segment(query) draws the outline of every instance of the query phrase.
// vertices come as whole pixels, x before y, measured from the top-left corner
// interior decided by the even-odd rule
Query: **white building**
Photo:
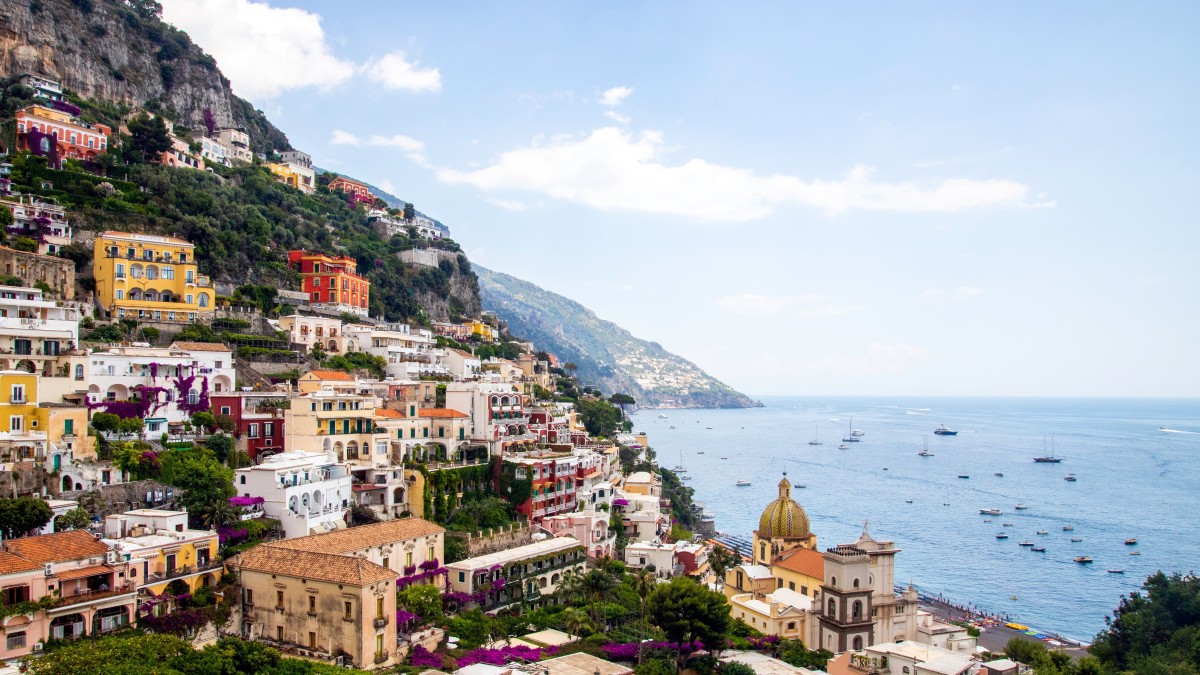
[[[446,351],[438,347],[431,331],[424,329],[415,329],[403,322],[378,326],[360,324],[348,324],[343,327],[342,345],[345,352],[359,351],[383,358],[386,362],[386,378],[396,380],[415,380],[423,376],[452,374],[443,364]]]
[[[445,352],[444,361],[449,372],[458,380],[466,380],[478,378],[482,371],[482,361],[471,354],[458,349],[448,348]]]
[[[170,579],[182,579],[191,583],[190,579],[206,574],[219,574],[221,560],[214,555],[218,541],[217,531],[189,529],[187,512],[157,509],[138,509],[123,513],[106,516],[104,524],[104,542],[112,548],[122,560],[129,561],[139,570],[138,583],[143,587]],[[193,547],[194,559],[178,555],[188,545]],[[163,559],[163,569],[156,569],[160,554]]]
[[[874,672],[883,675],[969,675],[980,670],[981,664],[967,655],[912,641],[879,643],[858,651],[849,652],[838,657],[839,661],[845,660],[851,669],[866,672]]]
[[[75,304],[46,300],[41,290],[34,288],[0,286],[0,370],[26,370],[41,375],[40,398],[44,401],[59,402],[64,395],[88,391],[87,351],[78,347],[78,326],[80,311]]]
[[[227,167],[232,165],[233,152],[231,148],[219,140],[207,137],[200,137],[198,141],[201,147],[201,157],[207,161]]]
[[[261,464],[236,470],[235,486],[240,496],[264,498],[263,508],[267,516],[281,521],[286,539],[343,528],[346,524],[346,514],[351,505],[351,477],[347,467],[334,461],[330,454],[287,451],[267,458]]]
[[[637,569],[648,569],[653,566],[656,577],[662,579],[669,579],[682,573],[682,567],[679,563],[674,545],[653,541],[637,541],[626,546],[624,554],[627,567]]]
[[[222,143],[230,152],[229,158],[235,161],[250,163],[253,162],[254,157],[250,147],[250,140],[247,133],[238,129],[228,128],[220,129],[216,132],[216,139]]]
[[[339,340],[341,333],[342,321],[338,318],[292,314],[287,316],[281,317],[278,321],[279,328],[289,334],[289,343],[303,345],[310,349],[316,344],[320,344],[324,348],[330,339]]]
[[[586,569],[587,557],[580,542],[570,537],[556,537],[509,549],[452,563],[446,565],[451,589],[463,593],[475,593],[486,587],[495,588],[497,580],[504,579],[504,592],[490,594],[480,605],[490,611],[519,601],[519,595],[523,594],[527,597],[545,596],[554,593],[567,570],[581,572]]]
[[[33,196],[17,196],[16,199],[0,200],[0,205],[12,212],[13,222],[7,229],[9,235],[31,237],[38,243],[37,253],[45,255],[53,255],[72,242],[72,230],[64,208],[54,203],[38,200]]]

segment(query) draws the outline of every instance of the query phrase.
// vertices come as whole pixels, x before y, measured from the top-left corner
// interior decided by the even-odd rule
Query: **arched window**
[[[863,640],[861,636],[856,636],[853,641],[853,647],[852,647],[854,651],[861,651],[863,648]]]
[[[242,485],[246,484],[246,477],[247,476],[244,475],[240,476],[240,484],[242,484]]]
[[[852,583],[853,588],[857,589],[860,585],[859,579],[855,578]]]
[[[209,296],[205,293],[200,293],[198,297],[198,306],[202,308],[207,308],[209,305]]]
[[[84,380],[84,366],[81,364],[75,364],[74,374],[75,380]]]
[[[855,600],[852,606],[852,618],[858,619],[862,617],[862,602],[858,600]]]
[[[834,587],[838,586],[837,585],[837,581],[836,577],[832,577],[830,585]]]
[[[143,278],[143,266],[139,264],[134,264],[130,266],[130,277],[135,278]]]
[[[195,389],[189,389],[187,400],[189,405],[198,405],[200,396],[199,391]]]
[[[151,265],[146,267],[146,278],[149,280],[154,280],[158,279],[159,275],[159,271],[157,266]]]
[[[907,666],[903,666],[902,669],[902,674],[904,675],[908,675],[910,672],[910,668]]]
[[[760,542],[760,562],[765,562],[767,557],[767,547],[766,542]]]
[[[827,614],[832,618],[836,618],[836,604],[835,600],[831,598],[828,602],[828,609]]]

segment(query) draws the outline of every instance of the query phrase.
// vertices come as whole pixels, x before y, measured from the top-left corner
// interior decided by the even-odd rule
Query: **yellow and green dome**
[[[790,496],[791,485],[785,475],[779,484],[779,497],[768,505],[761,515],[758,533],[760,537],[777,538],[808,538],[810,534],[808,517],[804,509],[794,500]]]

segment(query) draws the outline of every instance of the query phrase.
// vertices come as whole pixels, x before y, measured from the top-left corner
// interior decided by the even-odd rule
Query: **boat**
[[[1075,563],[1085,564],[1089,564],[1095,561],[1087,556],[1078,556],[1073,559]]]
[[[818,446],[823,445],[823,442],[819,441],[818,433],[818,429],[816,425],[814,425],[814,438],[807,443],[811,446]]]
[[[1078,537],[1073,537],[1069,540],[1073,543],[1079,543],[1083,541],[1083,539]]]
[[[1019,543],[1019,546],[1024,547],[1032,547],[1034,546],[1034,542],[1028,541],[1023,541]]]
[[[1157,430],[1161,432],[1166,432],[1170,431],[1170,429],[1166,427],[1162,426],[1158,426],[1160,427],[1157,427]]]
[[[937,429],[935,429],[933,433],[936,435],[948,435],[950,436],[957,435],[959,431],[950,429],[943,424]]]
[[[855,429],[857,430],[852,430],[851,435],[851,436],[856,437],[860,437],[865,435],[864,431]]]
[[[1140,551],[1131,551],[1130,554],[1132,556],[1140,556]]]
[[[805,489],[807,485],[803,484],[797,484],[799,485],[795,485],[792,487],[799,489]]]
[[[1125,570],[1124,569],[1116,568],[1109,568],[1106,573],[1113,574],[1124,574]]]
[[[1013,507],[1017,510],[1024,510],[1028,509],[1028,506],[1023,502],[1018,504]]]
[[[917,454],[922,457],[931,457],[935,454],[928,451],[928,439],[926,435],[923,439],[924,445],[923,449],[919,452]]]
[[[1002,532],[995,535],[996,540],[997,539],[1008,539],[1009,537],[1010,536],[1005,533]]]
[[[995,471],[994,476],[999,477],[1004,477],[1004,473],[1002,472],[996,472]]]
[[[680,460],[679,465],[675,466],[673,470],[679,473],[686,472],[686,469],[684,465],[682,448],[679,453]]]
[[[729,458],[727,457],[720,457],[721,460],[726,460]]]
[[[911,504],[913,503],[913,500],[906,500],[906,503]]]
[[[989,523],[993,522],[993,519],[989,518],[987,518],[982,521],[985,523]]]
[[[686,471],[685,467],[681,465],[676,465],[672,470],[677,472]]]
[[[669,427],[669,429],[673,429],[677,428],[673,425]]]
[[[1064,480],[1070,482],[1074,482],[1078,481],[1074,473],[1068,473],[1065,477],[1064,475]]]
[[[1033,461],[1037,463],[1060,463],[1063,461],[1062,458],[1051,456],[1042,456],[1033,458]]]
[[[991,515],[995,516],[997,515],[1001,515],[1002,511],[997,508],[983,508],[979,509],[979,513],[983,515]]]
[[[1073,531],[1075,526],[1071,525],[1066,525],[1062,527],[1062,531],[1067,532]]]
[[[847,445],[843,443],[838,446],[838,449],[843,450],[848,449],[848,447]]]
[[[680,474],[676,477],[682,482],[690,481],[691,477],[685,474]]]
[[[658,416],[658,417],[663,419],[667,418],[667,415],[664,413],[660,413]]]
[[[1044,530],[1039,530],[1035,533],[1038,535],[1048,535],[1048,531]]]
[[[696,452],[697,455],[702,455],[706,453],[702,450]]]
[[[960,474],[959,473],[958,478],[963,479],[968,479],[970,478],[969,474]]]
[[[737,480],[736,485],[740,487],[743,486],[750,486],[752,482],[745,480]]]
[[[850,419],[848,434],[842,438],[842,442],[860,442],[860,438],[854,435],[854,431],[852,427],[852,417]]]
[[[701,522],[710,523],[715,522],[715,515],[711,513],[704,512],[701,517]]]
[[[1135,545],[1139,542],[1136,538],[1128,538],[1130,539],[1126,539],[1124,543],[1128,546]]]
[[[1046,551],[1045,547],[1035,546],[1034,546],[1029,549],[1034,552],[1044,552]]]
[[[1002,526],[1005,527],[1011,527],[1014,525],[1011,523],[1002,523]]]
[[[706,427],[706,430],[711,430],[714,428],[710,427]]]

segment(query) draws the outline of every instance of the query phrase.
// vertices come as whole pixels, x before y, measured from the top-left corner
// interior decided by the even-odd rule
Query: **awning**
[[[104,574],[112,573],[114,569],[107,565],[93,566],[64,571],[55,573],[55,577],[62,581],[89,577]]]

